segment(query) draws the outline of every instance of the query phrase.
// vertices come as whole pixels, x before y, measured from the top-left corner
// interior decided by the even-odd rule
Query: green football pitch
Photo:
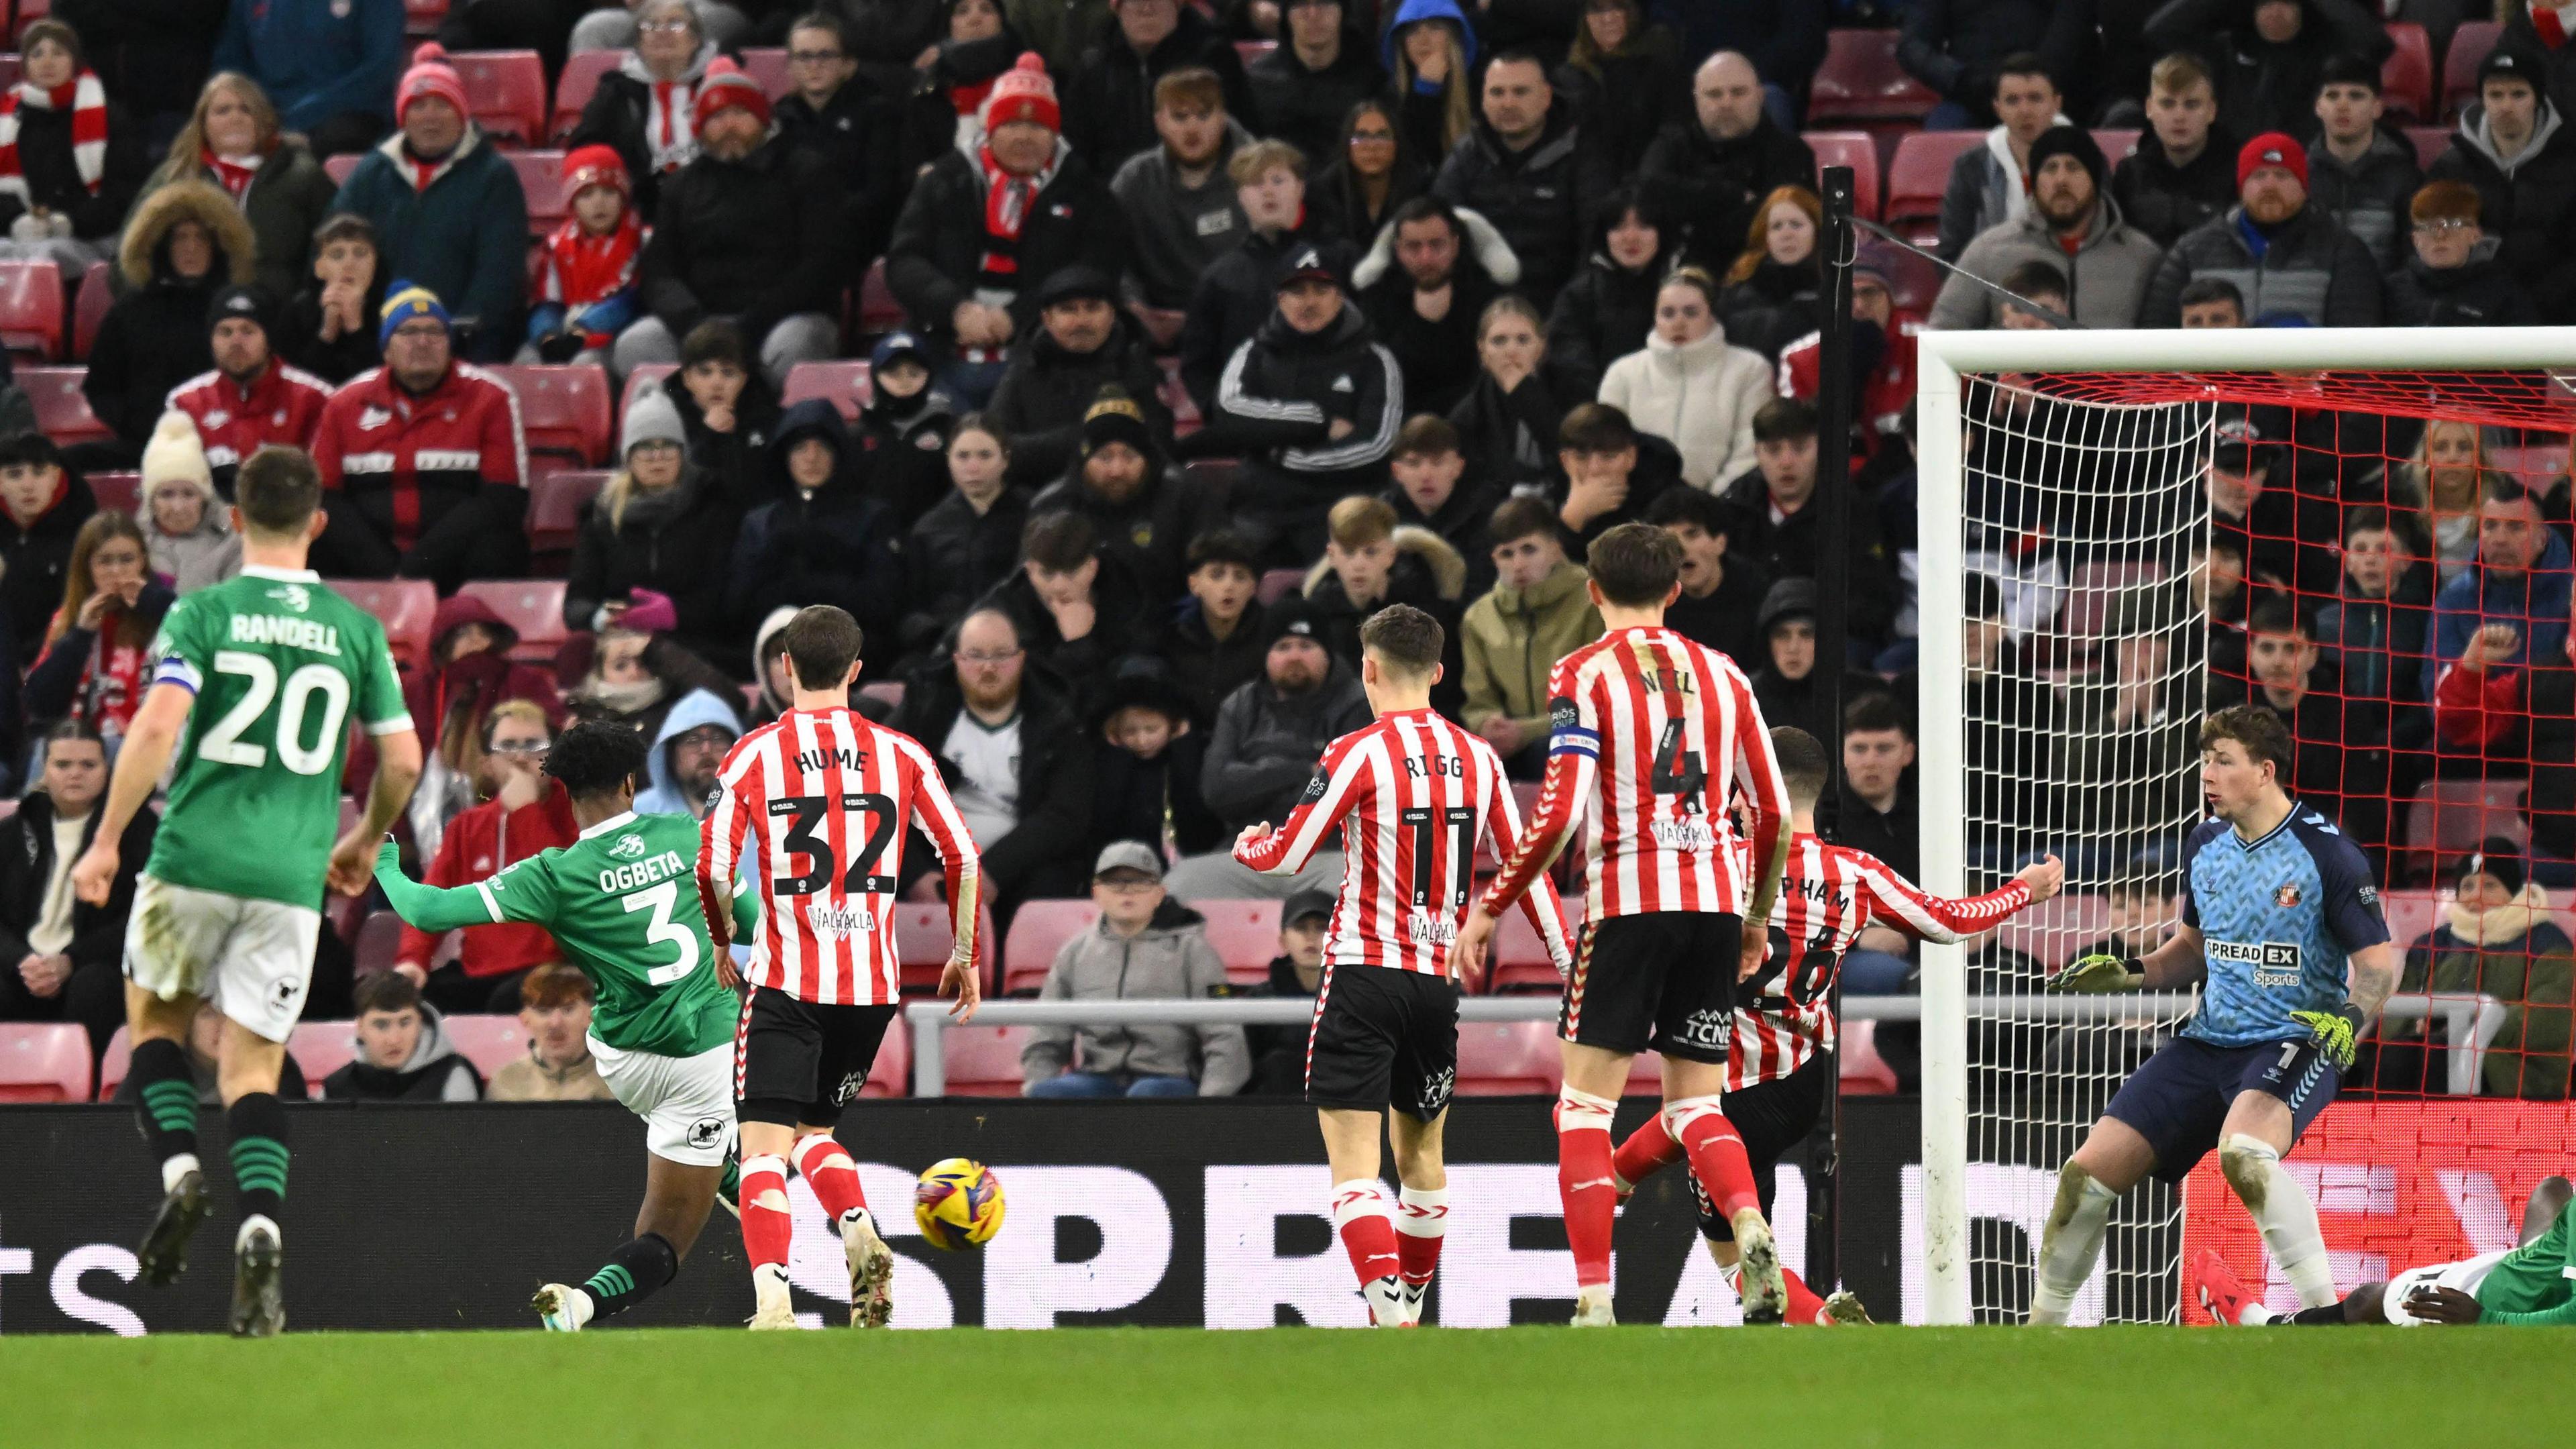
[[[1458,1449],[1590,1443],[2043,1446],[2339,1444],[2566,1445],[2576,1401],[2576,1330],[1713,1330],[1523,1328],[1417,1332],[1106,1330],[860,1334],[847,1330],[766,1335],[706,1330],[292,1336],[253,1344],[206,1337],[0,1339],[0,1446],[474,1449],[488,1444],[814,1447],[939,1442],[1005,1446],[1232,1446],[1380,1442]]]

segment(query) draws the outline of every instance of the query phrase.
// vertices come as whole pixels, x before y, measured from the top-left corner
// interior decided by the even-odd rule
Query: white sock
[[[263,1214],[252,1214],[244,1218],[237,1230],[235,1248],[238,1253],[247,1243],[254,1232],[263,1231],[282,1245],[282,1231],[274,1220]]]
[[[174,1192],[183,1174],[200,1171],[200,1161],[194,1153],[178,1153],[166,1159],[160,1166],[165,1193]]]
[[[1441,1238],[1445,1236],[1445,1224],[1448,1213],[1448,1196],[1446,1188],[1420,1189],[1406,1186],[1400,1189],[1398,1210],[1394,1215],[1394,1226],[1400,1234],[1420,1238]]]
[[[2074,1297],[2089,1277],[2095,1265],[2117,1194],[2070,1161],[2061,1171],[2056,1197],[2046,1224],[2028,1322],[2035,1326],[2064,1324]]]
[[[2221,1149],[2221,1170],[2252,1217],[2283,1276],[2291,1282],[2304,1308],[2325,1306],[2337,1300],[2330,1257],[2324,1244],[2314,1204],[2280,1164],[2278,1151],[2264,1141],[2243,1133],[2230,1136]]]
[[[2240,1313],[2238,1321],[2240,1326],[2258,1326],[2271,1324],[2282,1320],[2284,1316],[2270,1309],[2259,1301],[2250,1304]]]

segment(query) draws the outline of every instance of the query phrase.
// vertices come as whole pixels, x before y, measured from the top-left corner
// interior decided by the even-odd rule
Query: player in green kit
[[[244,545],[241,575],[182,597],[169,611],[153,646],[153,677],[120,751],[95,842],[72,869],[78,899],[104,905],[117,869],[119,836],[170,769],[168,804],[135,890],[124,955],[133,1085],[144,1136],[161,1165],[165,1196],[136,1259],[144,1282],[166,1286],[184,1269],[187,1240],[209,1210],[196,1141],[197,1098],[184,1045],[200,999],[214,1003],[225,1017],[217,1071],[241,1216],[230,1327],[237,1336],[267,1336],[283,1329],[281,1211],[289,1171],[285,1115],[275,1093],[285,1044],[305,1002],[326,885],[347,895],[365,888],[373,843],[394,821],[420,776],[422,753],[378,622],[330,590],[305,566],[308,546],[324,527],[319,472],[303,451],[268,446],[241,465],[231,517]],[[352,720],[375,736],[380,764],[362,818],[335,845],[346,738]]]
[[[2342,1325],[2346,1324],[2560,1326],[2576,1325],[2576,1212],[2567,1211],[2576,1189],[2565,1176],[2544,1178],[2528,1197],[2518,1247],[2408,1270],[2388,1281],[2362,1284],[2342,1300],[2286,1314],[2270,1309],[2213,1250],[2199,1253],[2194,1266],[2201,1306],[2221,1325]]]
[[[611,1092],[647,1123],[648,1184],[633,1236],[579,1287],[545,1283],[531,1302],[547,1328],[567,1332],[630,1307],[672,1280],[709,1216],[735,1136],[732,1060],[739,1001],[719,980],[694,881],[700,829],[691,816],[633,814],[634,778],[645,769],[649,746],[641,735],[621,725],[593,721],[569,728],[552,745],[542,768],[565,786],[581,836],[572,845],[542,851],[475,885],[443,890],[413,882],[402,873],[393,840],[380,844],[375,877],[402,919],[429,932],[510,921],[541,925],[598,990],[588,1045]],[[758,927],[747,896],[735,895],[736,931],[747,939]]]

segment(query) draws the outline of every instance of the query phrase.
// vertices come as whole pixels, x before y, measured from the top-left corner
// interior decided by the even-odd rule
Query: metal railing
[[[1104,1025],[1299,1025],[1309,1020],[1315,1005],[1311,998],[1227,997],[1142,1000],[988,1000],[979,1008],[973,1026]],[[2446,1030],[2449,1093],[2475,1095],[2483,1056],[2507,1018],[2507,1007],[2495,997],[2461,994],[2402,994],[2392,997],[2381,1014],[2388,1021],[2442,1020]],[[1968,997],[1971,1017],[2098,1023],[2115,1019],[2157,1024],[2179,1018],[2195,1005],[2193,992],[2086,995],[1997,995]],[[947,1092],[945,1033],[954,1023],[946,1001],[915,1000],[903,1006],[911,1031],[914,1097],[940,1097]],[[1459,1004],[1462,1023],[1554,1021],[1559,1003],[1552,995],[1466,996]],[[1849,996],[1841,1004],[1846,1021],[1920,1020],[1923,1005],[1919,997]]]

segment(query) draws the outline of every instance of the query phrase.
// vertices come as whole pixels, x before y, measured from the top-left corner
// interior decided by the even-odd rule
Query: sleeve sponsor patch
[[[1302,804],[1313,804],[1321,802],[1329,791],[1330,775],[1328,770],[1319,766],[1312,776],[1300,799]]]
[[[1551,732],[1549,754],[1577,754],[1587,757],[1598,758],[1599,738],[1597,732],[1583,726],[1577,701],[1561,696],[1551,701],[1549,711]]]

